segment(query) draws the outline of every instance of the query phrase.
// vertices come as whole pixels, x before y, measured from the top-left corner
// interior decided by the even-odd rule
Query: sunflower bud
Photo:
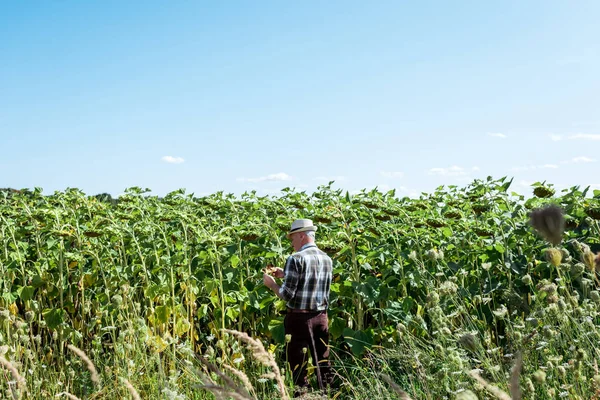
[[[596,264],[595,260],[594,255],[588,248],[583,251],[582,256],[582,260],[586,267],[589,271],[594,272],[595,270]]]
[[[558,267],[561,263],[562,259],[562,254],[558,249],[554,248],[550,248],[546,250],[544,254],[547,261],[551,263],[554,267]]]
[[[542,370],[537,370],[537,371],[533,373],[533,377],[536,382],[542,384],[540,383],[544,383],[546,379],[546,373]]]

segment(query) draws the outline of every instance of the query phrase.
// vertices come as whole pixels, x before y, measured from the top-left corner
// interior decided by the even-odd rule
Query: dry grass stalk
[[[395,392],[399,395],[401,400],[412,400],[408,394],[386,374],[381,373],[380,375],[385,382],[389,384],[394,391]]]
[[[264,365],[270,367],[275,375],[276,380],[282,400],[289,400],[289,396],[285,387],[284,380],[281,374],[278,366],[275,360],[271,354],[267,352],[261,342],[250,337],[245,333],[240,332],[233,330],[229,330],[225,329],[224,331],[238,338],[248,345],[251,349],[255,358]]]
[[[217,375],[225,381],[227,388],[219,386],[215,384],[200,386],[199,387],[212,391],[216,388],[223,389],[218,392],[224,392],[222,391],[230,392],[230,391],[234,392],[243,399],[251,400],[250,393],[246,389],[239,386],[228,376],[221,371],[215,366],[207,361],[202,357],[197,357],[209,370]]]
[[[506,393],[497,387],[491,384],[484,379],[479,374],[476,370],[471,370],[473,371],[469,371],[469,375],[481,384],[487,390],[497,398],[501,400],[512,400],[510,396]]]
[[[123,382],[130,393],[133,399],[134,400],[141,400],[141,399],[137,391],[130,382],[126,379],[122,379]]]
[[[62,392],[54,396],[57,397],[59,397],[64,396],[71,400],[81,400],[80,398],[74,395],[67,392]]]
[[[533,210],[530,214],[530,223],[536,231],[542,235],[546,240],[554,245],[557,245],[561,242],[565,227],[565,220],[562,209],[555,205],[550,205],[540,209]]]
[[[216,396],[220,396],[224,395],[228,398],[232,398],[235,400],[252,400],[252,399],[241,395],[238,393],[234,391],[230,391],[227,389],[223,387],[215,385],[206,385],[202,386],[199,386],[212,392]]]
[[[93,363],[86,354],[85,352],[74,346],[69,344],[67,347],[85,362],[86,365],[91,374],[91,380],[95,385],[99,385],[100,381],[99,376]]]
[[[25,390],[25,392],[27,392],[26,383],[25,379],[21,376],[15,366],[5,358],[2,356],[0,356],[0,364],[6,369],[10,372],[13,379],[17,384],[18,388],[21,389]],[[13,392],[13,397],[15,396]]]
[[[510,390],[511,396],[513,400],[521,400],[522,396],[519,384],[519,377],[521,372],[522,364],[522,354],[519,352],[516,357],[515,363],[511,371],[510,384]]]
[[[239,370],[228,365],[223,365],[224,368],[234,375],[243,383],[246,390],[254,395],[255,395],[255,391],[247,375],[243,372]]]

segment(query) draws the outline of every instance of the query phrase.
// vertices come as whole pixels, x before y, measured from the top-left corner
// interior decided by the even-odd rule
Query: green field
[[[600,192],[576,186],[558,193],[547,183],[535,183],[528,194],[513,193],[509,179],[486,179],[461,187],[441,187],[416,199],[397,197],[394,192],[365,191],[351,195],[326,184],[312,194],[285,188],[278,197],[261,197],[252,192],[239,196],[219,192],[199,199],[180,190],[160,198],[140,188],[131,188],[116,200],[106,195],[91,196],[75,189],[42,196],[42,190],[0,190],[0,352],[4,369],[0,389],[5,398],[53,398],[58,395],[84,399],[212,399],[216,393],[238,390],[231,398],[281,399],[290,388],[290,378],[281,360],[285,347],[283,324],[285,304],[262,284],[262,269],[269,263],[281,266],[292,250],[285,234],[294,218],[312,218],[318,226],[317,244],[335,260],[329,312],[333,360],[339,386],[324,397],[343,399],[385,399],[410,397],[414,399],[495,398],[473,375],[472,371],[508,394],[513,380],[512,396],[528,399],[599,399],[600,379],[597,362],[600,357],[600,284],[594,258],[600,247]],[[548,204],[558,204],[565,212],[566,228],[562,242],[554,247],[537,234],[528,223],[530,211]],[[266,353],[250,348],[235,332],[245,332],[264,346]],[[282,369],[283,389],[269,364],[274,360]],[[87,363],[69,344],[83,351],[90,358]]]

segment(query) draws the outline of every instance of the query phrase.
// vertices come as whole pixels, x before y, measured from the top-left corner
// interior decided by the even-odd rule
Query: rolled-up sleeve
[[[292,257],[288,257],[284,270],[284,281],[279,291],[280,296],[283,300],[288,301],[294,298],[297,289],[300,276],[297,261]]]

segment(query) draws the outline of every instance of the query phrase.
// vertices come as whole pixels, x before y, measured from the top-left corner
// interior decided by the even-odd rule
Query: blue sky
[[[444,185],[466,185],[475,178],[514,176],[514,190],[529,196],[532,182],[545,180],[560,188],[578,185],[600,187],[600,1],[421,1],[244,1],[221,2],[93,1],[23,1],[3,4],[0,20],[0,187],[43,187],[45,194],[75,186],[90,194],[107,192],[117,196],[130,186],[149,188],[159,196],[180,188],[200,196],[220,190],[238,194],[251,189],[261,194],[276,194],[285,186],[310,191],[330,180],[350,192],[377,186],[385,191],[396,187],[398,195],[414,195]]]

